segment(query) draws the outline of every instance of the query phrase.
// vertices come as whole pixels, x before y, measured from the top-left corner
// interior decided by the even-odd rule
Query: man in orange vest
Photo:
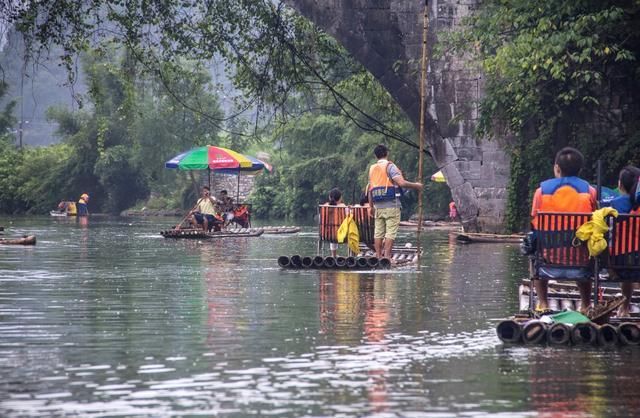
[[[536,216],[538,212],[567,212],[590,213],[597,209],[597,192],[587,181],[577,177],[584,164],[584,157],[576,148],[566,147],[556,153],[554,168],[553,167],[555,178],[544,181],[534,194],[531,213],[533,219],[532,224],[534,230],[540,227],[536,223]],[[547,296],[548,280],[539,278],[534,281],[538,298],[538,304],[536,310],[548,310],[548,300]],[[577,281],[581,299],[581,311],[586,312],[591,302],[591,280]]]
[[[388,160],[389,149],[384,145],[380,144],[375,147],[374,153],[378,161],[369,168],[369,182],[367,186],[367,193],[372,214],[375,218],[374,231],[374,244],[377,258],[390,257],[392,246],[398,231],[401,212],[401,206],[400,202],[401,188],[409,188],[418,190],[423,187],[422,183],[412,182],[405,180],[401,172],[396,165]],[[384,238],[384,249],[382,248]]]

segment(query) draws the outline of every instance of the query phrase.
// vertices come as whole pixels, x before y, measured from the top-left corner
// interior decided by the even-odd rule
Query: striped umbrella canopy
[[[241,170],[252,171],[260,170],[265,167],[262,162],[256,159],[226,148],[207,145],[206,146],[195,148],[180,154],[174,157],[165,163],[165,168],[184,170],[204,170],[209,169],[215,172],[223,172],[236,173]]]
[[[226,174],[234,174],[238,175],[238,184],[237,197],[239,197],[240,181],[240,174],[255,175],[259,174],[264,170],[270,172],[273,170],[272,166],[254,157],[242,154],[226,148],[208,145],[195,148],[177,155],[165,163],[165,168],[182,170],[186,171],[195,170],[207,170],[210,172]],[[209,188],[211,185],[211,177],[209,174]]]

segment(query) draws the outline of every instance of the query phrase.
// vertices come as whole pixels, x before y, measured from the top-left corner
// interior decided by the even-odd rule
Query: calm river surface
[[[503,346],[493,332],[497,320],[512,314],[517,307],[517,283],[526,273],[526,263],[514,246],[494,244],[455,245],[444,230],[423,233],[425,251],[420,274],[412,270],[368,274],[322,271],[283,271],[276,266],[278,255],[315,254],[316,232],[312,226],[298,234],[201,242],[163,239],[157,232],[170,226],[175,219],[92,218],[86,226],[73,219],[1,218],[6,235],[35,234],[39,239],[36,247],[0,246],[0,416],[292,416],[321,417],[374,416],[380,417],[517,416],[591,416],[638,415],[640,399],[637,389],[640,349],[591,349]],[[413,237],[406,233],[399,237],[400,244]]]

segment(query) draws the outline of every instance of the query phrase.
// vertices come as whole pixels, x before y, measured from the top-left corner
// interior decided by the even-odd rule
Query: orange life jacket
[[[541,201],[537,212],[558,212],[565,213],[569,212],[582,213],[590,213],[595,209],[590,191],[590,186],[588,182],[577,177],[576,176],[556,178],[542,182],[540,186],[541,194]],[[545,228],[545,230],[556,229],[549,225],[537,225],[537,221],[534,217],[533,224],[535,229]],[[570,229],[575,229],[580,225],[564,225]]]
[[[399,197],[401,192],[399,187],[395,186],[388,173],[390,161],[379,161],[370,167],[369,174],[369,190],[373,202],[392,201]]]

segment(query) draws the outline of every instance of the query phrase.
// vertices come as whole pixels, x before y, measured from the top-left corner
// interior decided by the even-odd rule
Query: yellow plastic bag
[[[359,234],[357,225],[353,218],[353,214],[349,214],[342,223],[339,228],[337,232],[337,240],[339,243],[343,243],[347,240],[348,245],[351,251],[356,254],[359,252]]]
[[[580,226],[576,232],[576,237],[582,241],[587,241],[587,245],[590,256],[596,256],[603,252],[606,249],[607,245],[604,235],[609,229],[605,220],[606,216],[613,215],[611,216],[618,217],[618,211],[610,207],[606,207],[593,212],[591,220]]]

